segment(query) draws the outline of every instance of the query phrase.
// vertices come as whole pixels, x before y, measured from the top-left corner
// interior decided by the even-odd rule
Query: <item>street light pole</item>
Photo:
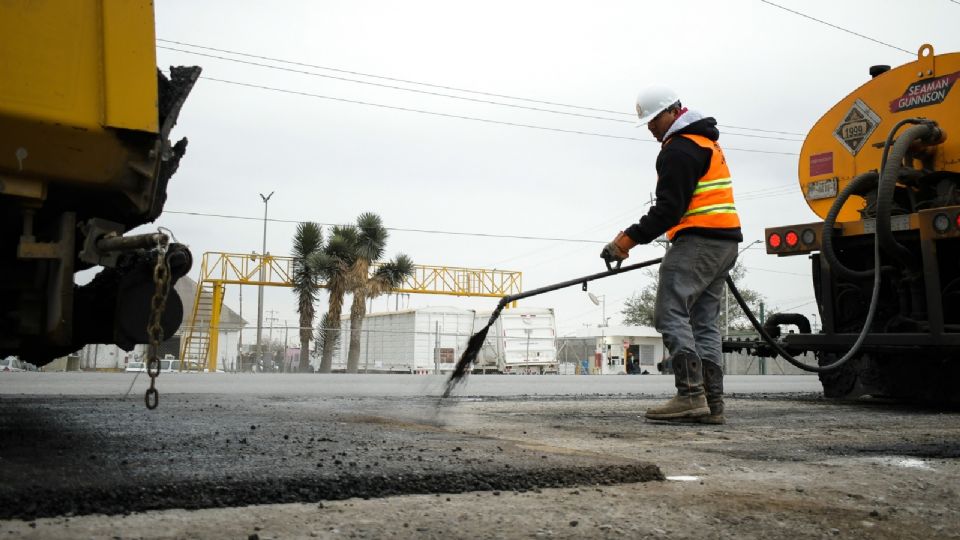
[[[264,275],[264,270],[266,251],[266,242],[268,203],[274,192],[270,192],[270,194],[265,196],[261,193],[260,196],[263,200],[264,206],[263,233],[259,278],[260,284],[258,287],[258,309],[257,332],[257,353],[263,358],[262,341],[263,313],[263,297],[264,291],[263,287]]]
[[[602,309],[602,318],[601,327],[607,326],[607,322],[605,314],[605,295],[595,295],[588,292],[588,296],[592,302],[596,305],[601,305]]]

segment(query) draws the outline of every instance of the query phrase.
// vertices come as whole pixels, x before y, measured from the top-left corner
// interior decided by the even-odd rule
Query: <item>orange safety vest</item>
[[[667,231],[668,239],[673,240],[677,232],[688,227],[707,228],[740,228],[740,221],[735,208],[731,176],[722,151],[717,142],[700,135],[683,134],[682,136],[702,147],[712,151],[710,166],[706,173],[699,179],[688,207],[678,224]]]

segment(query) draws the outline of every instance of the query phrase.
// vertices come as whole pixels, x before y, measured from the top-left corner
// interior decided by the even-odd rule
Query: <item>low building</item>
[[[613,326],[585,327],[558,338],[558,352],[561,374],[596,374],[659,373],[657,366],[667,355],[663,345],[662,337],[653,327],[614,325]]]

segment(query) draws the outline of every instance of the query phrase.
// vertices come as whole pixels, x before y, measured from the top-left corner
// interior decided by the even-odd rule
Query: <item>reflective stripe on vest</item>
[[[716,142],[702,136],[684,134],[680,135],[690,140],[699,146],[711,150],[711,161],[707,172],[699,179],[688,207],[678,224],[667,231],[667,237],[672,240],[678,231],[689,227],[706,228],[740,228],[740,222],[734,203],[732,181],[722,150]]]

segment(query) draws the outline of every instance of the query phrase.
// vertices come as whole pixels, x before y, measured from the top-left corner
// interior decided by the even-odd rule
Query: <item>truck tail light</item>
[[[776,249],[780,248],[782,244],[782,237],[777,233],[772,233],[768,238],[768,244],[771,248]]]
[[[951,222],[947,214],[943,213],[939,213],[935,215],[932,222],[934,230],[938,233],[945,233],[950,228]]]
[[[785,241],[788,247],[796,247],[799,241],[799,235],[794,231],[788,231],[785,236]]]

